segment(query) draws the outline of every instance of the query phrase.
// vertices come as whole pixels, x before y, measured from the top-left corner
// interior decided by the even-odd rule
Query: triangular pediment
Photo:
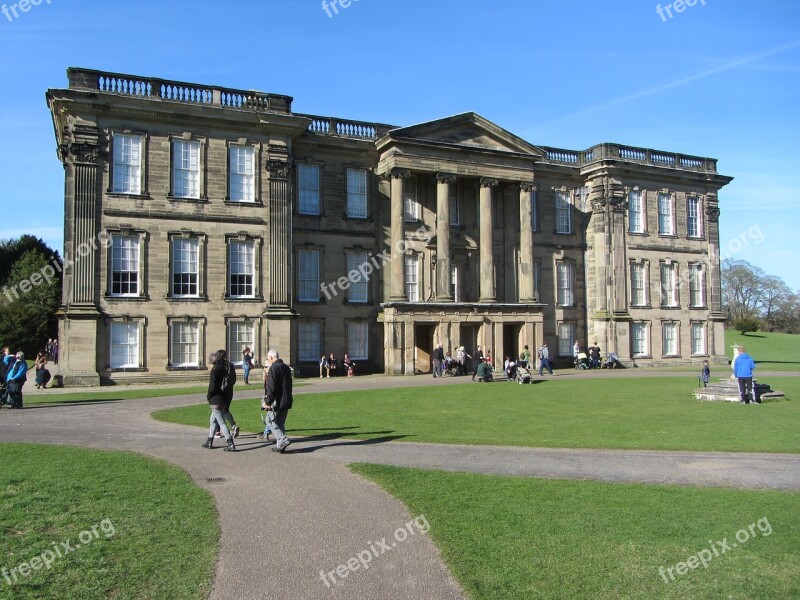
[[[543,156],[544,151],[475,113],[471,112],[392,130],[386,135],[393,139],[409,139],[486,150]]]

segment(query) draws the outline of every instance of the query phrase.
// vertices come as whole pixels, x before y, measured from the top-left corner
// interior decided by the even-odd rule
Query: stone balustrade
[[[673,153],[650,149],[627,146],[616,144],[606,143],[597,145],[585,151],[578,151],[542,146],[546,154],[546,162],[571,166],[584,166],[600,160],[621,160],[634,163],[673,168],[694,171],[717,173],[717,161],[714,159]]]

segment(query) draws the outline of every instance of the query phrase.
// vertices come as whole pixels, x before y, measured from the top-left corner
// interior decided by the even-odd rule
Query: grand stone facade
[[[437,342],[453,353],[462,344],[471,352],[479,343],[499,360],[546,341],[555,354],[571,361],[573,339],[584,345],[595,341],[630,365],[724,358],[719,270],[718,191],[732,179],[718,173],[713,159],[603,143],[584,151],[535,146],[472,112],[405,128],[294,113],[288,96],[70,68],[68,88],[47,91],[59,156],[65,168],[65,270],[59,335],[67,384],[196,377],[208,368],[207,353],[223,347],[235,358],[249,345],[261,361],[269,347],[278,348],[301,373],[316,374],[320,355],[350,353],[361,370],[409,375],[429,372],[431,351]]]

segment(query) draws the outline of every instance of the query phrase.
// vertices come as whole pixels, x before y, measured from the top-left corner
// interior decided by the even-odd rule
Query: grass
[[[104,598],[129,599],[206,598],[210,592],[219,535],[214,502],[208,493],[197,487],[183,471],[162,461],[123,452],[108,452],[67,447],[20,444],[0,444],[3,460],[0,476],[0,557],[10,579],[0,578],[0,599],[78,598],[85,600]],[[40,565],[25,578],[18,573],[16,583],[10,570],[39,557],[50,558],[56,547],[63,557],[53,556],[50,570]],[[65,554],[68,545],[75,550]]]
[[[161,388],[126,390],[113,390],[94,392],[83,392],[48,394],[24,394],[24,405],[85,403],[94,402],[112,402],[133,399],[149,398],[195,394],[206,394],[207,386],[197,387]],[[29,381],[26,386],[30,385]]]
[[[465,591],[475,600],[604,598],[627,599],[723,598],[776,600],[800,597],[800,511],[800,494],[769,491],[749,491],[535,479],[453,473],[360,464],[350,468],[376,482],[407,505],[412,515],[424,515],[430,524],[429,534]],[[726,540],[739,545],[681,576],[675,570],[675,565],[711,546]],[[736,533],[756,523],[753,536],[743,544],[736,541]],[[674,582],[665,569],[673,567]],[[658,571],[663,566],[666,583]]]
[[[549,447],[800,453],[800,402],[786,401],[747,406],[729,403],[696,401],[691,394],[697,378],[687,377],[624,379],[546,379],[535,385],[518,385],[505,382],[298,395],[287,422],[292,435],[446,443]],[[209,408],[205,404],[154,412],[157,420],[207,427]],[[232,409],[243,431],[260,431],[259,400],[235,400]],[[768,381],[774,388],[783,390],[789,399],[800,400],[800,378],[773,378]]]
[[[756,376],[758,376],[758,371],[800,371],[800,335],[779,333],[759,332],[742,335],[734,330],[726,330],[726,352],[731,358],[731,346],[739,344],[745,347],[748,354],[752,356],[757,365]]]

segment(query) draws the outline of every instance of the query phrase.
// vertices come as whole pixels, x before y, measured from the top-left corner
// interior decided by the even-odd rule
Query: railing
[[[583,166],[599,160],[621,160],[655,166],[668,167],[696,171],[717,173],[717,163],[716,159],[685,155],[643,148],[632,147],[615,144],[599,144],[583,152],[579,151],[542,146],[548,162],[572,166]]]
[[[309,133],[370,140],[376,139],[396,127],[391,125],[340,119],[331,117],[297,114],[297,116],[305,117],[311,120],[308,129]]]
[[[287,113],[291,111],[292,97],[253,91],[249,91],[143,77],[132,75],[104,72],[86,69],[68,68],[69,89],[87,90],[143,98],[244,110],[266,111]]]

